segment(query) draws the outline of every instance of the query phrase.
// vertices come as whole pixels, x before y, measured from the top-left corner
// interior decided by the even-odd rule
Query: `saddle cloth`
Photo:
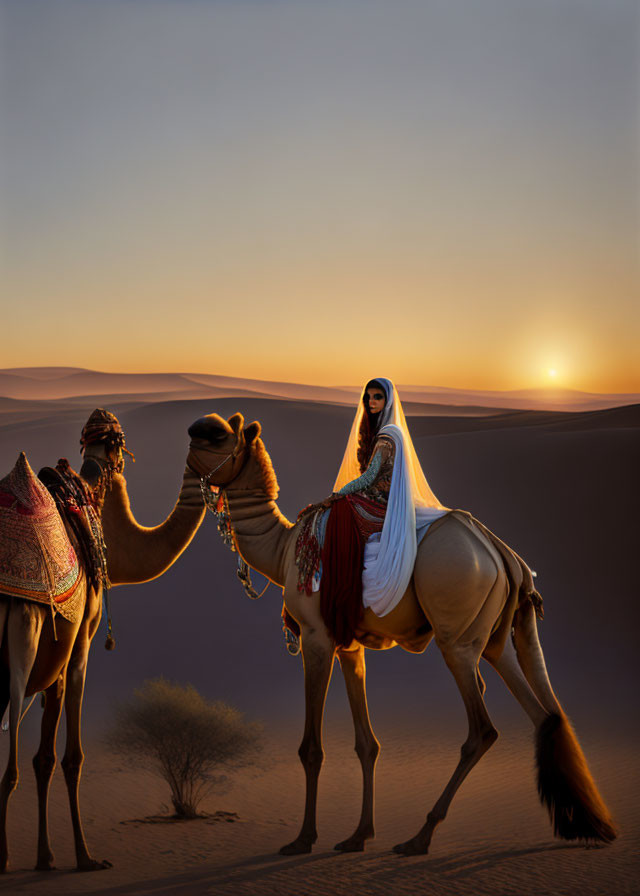
[[[76,622],[83,609],[84,602],[81,590],[77,588],[80,572],[77,556],[67,534],[63,521],[49,492],[34,474],[24,453],[21,453],[12,471],[0,481],[0,592],[13,596],[46,604],[71,622]]]

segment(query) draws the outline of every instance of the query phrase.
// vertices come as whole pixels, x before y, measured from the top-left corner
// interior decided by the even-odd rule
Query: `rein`
[[[232,552],[238,553],[238,563],[236,573],[248,597],[253,600],[257,600],[263,596],[270,584],[268,578],[266,585],[259,594],[253,586],[250,573],[251,569],[238,550],[236,537],[232,526],[227,496],[223,488],[209,485],[212,475],[231,459],[235,459],[238,455],[239,441],[233,451],[229,454],[215,467],[204,476],[200,476],[200,486],[205,506],[216,517],[217,527],[224,544],[228,546]],[[211,491],[216,488],[216,495]]]
[[[210,493],[210,486],[209,481],[212,475],[228,462],[228,460],[237,458],[238,452],[238,442],[233,451],[229,454],[215,467],[205,476],[200,476],[200,483],[201,491],[206,505],[210,506],[206,496]]]

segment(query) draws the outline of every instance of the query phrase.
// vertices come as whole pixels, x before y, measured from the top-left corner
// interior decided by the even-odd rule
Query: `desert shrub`
[[[115,726],[107,736],[107,742],[111,750],[128,760],[155,771],[170,785],[172,803],[178,818],[193,818],[198,816],[197,808],[219,779],[220,770],[242,766],[254,761],[261,746],[261,729],[259,725],[245,722],[238,710],[220,701],[208,702],[191,685],[181,686],[160,678],[146,681],[128,702],[120,704],[116,710]]]

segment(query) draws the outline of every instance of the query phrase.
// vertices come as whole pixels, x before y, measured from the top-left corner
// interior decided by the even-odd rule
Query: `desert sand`
[[[430,713],[423,713],[408,734],[383,723],[376,726],[383,748],[378,768],[377,836],[363,854],[343,855],[333,852],[333,844],[351,833],[358,819],[360,775],[345,717],[329,718],[319,804],[319,838],[311,856],[279,857],[278,848],[295,837],[303,800],[303,775],[296,758],[297,732],[270,735],[264,770],[236,778],[223,794],[210,797],[204,806],[214,817],[190,822],[150,823],[144,817],[156,814],[167,800],[166,786],[150,775],[130,770],[107,756],[98,744],[87,743],[87,760],[82,783],[85,829],[96,858],[109,858],[115,867],[92,875],[73,872],[74,860],[62,775],[54,777],[51,802],[53,844],[59,870],[45,876],[31,870],[35,853],[36,795],[29,767],[11,806],[12,870],[2,883],[13,893],[214,894],[420,894],[594,894],[638,894],[638,848],[640,837],[640,814],[631,785],[639,773],[635,744],[583,734],[582,740],[600,784],[624,835],[610,847],[589,849],[555,840],[535,792],[531,740],[525,719],[498,720],[503,735],[462,788],[427,857],[403,858],[390,851],[393,844],[415,833],[456,760],[461,731],[450,725],[447,738],[442,737]],[[215,812],[228,813],[236,820],[215,819]]]
[[[48,875],[35,874],[36,798],[30,759],[36,748],[40,710],[35,703],[25,720],[21,741],[21,783],[9,806],[11,867],[0,888],[12,893],[411,894],[640,894],[640,811],[638,807],[637,633],[639,616],[636,567],[640,406],[580,413],[511,412],[492,417],[418,416],[409,421],[423,465],[435,493],[450,506],[469,509],[521,553],[536,571],[546,607],[541,636],[554,687],[575,725],[599,786],[620,827],[621,837],[609,848],[591,849],[556,841],[535,791],[530,724],[496,676],[486,666],[487,706],[502,737],[464,783],[426,858],[405,859],[390,852],[393,845],[416,832],[456,763],[467,730],[461,699],[434,645],[421,657],[394,651],[367,654],[369,701],[374,728],[382,745],[377,792],[377,837],[362,855],[338,855],[331,847],[355,828],[360,803],[360,774],[339,669],[333,675],[326,712],[326,762],[320,779],[319,840],[311,856],[279,857],[276,850],[297,835],[303,804],[303,772],[296,755],[303,721],[301,661],[286,654],[279,627],[280,592],[273,585],[261,601],[248,602],[235,578],[235,559],[220,542],[213,519],[208,517],[188,551],[162,579],[112,591],[117,650],[103,651],[104,631],[97,634],[90,657],[84,715],[86,759],[81,788],[86,835],[94,856],[114,862],[111,871],[76,875],[65,788],[58,769],[51,795],[52,842],[59,870]],[[248,420],[259,419],[282,486],[280,508],[289,517],[330,491],[352,416],[351,408],[332,403],[243,397],[161,401],[114,395],[109,408],[118,414],[138,463],[126,466],[132,505],[140,522],[152,525],[165,516],[177,494],[187,448],[186,427],[202,413],[242,411]],[[162,782],[108,755],[101,738],[112,723],[113,702],[127,698],[144,679],[160,675],[195,686],[207,697],[226,700],[265,725],[265,753],[260,769],[231,777],[224,792],[211,794],[203,808],[215,817],[186,823],[148,823],[169,799]],[[78,434],[95,400],[72,405],[15,400],[0,410],[0,469],[5,473],[24,449],[34,469],[66,456],[79,467]]]

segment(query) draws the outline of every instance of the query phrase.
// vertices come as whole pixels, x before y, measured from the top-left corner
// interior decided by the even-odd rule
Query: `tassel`
[[[105,587],[103,590],[104,602],[107,618],[107,637],[105,643],[105,648],[108,652],[114,650],[116,641],[112,633],[112,624],[109,594],[109,589]]]

